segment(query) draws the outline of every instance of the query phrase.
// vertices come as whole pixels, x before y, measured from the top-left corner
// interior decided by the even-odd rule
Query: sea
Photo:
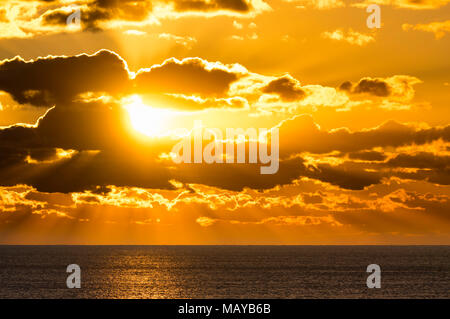
[[[34,298],[45,299],[62,298],[153,299],[210,298],[221,299],[260,298],[281,299],[312,298],[316,299],[341,298],[363,299],[378,298],[450,298],[450,246],[12,246],[0,246],[0,298]],[[67,273],[67,266],[73,264],[79,265],[81,288],[67,288],[67,279],[72,273]],[[367,279],[372,273],[367,273],[367,265],[375,264],[380,267],[380,288],[368,288]]]

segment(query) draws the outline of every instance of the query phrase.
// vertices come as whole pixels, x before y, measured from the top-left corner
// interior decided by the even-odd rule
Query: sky
[[[450,56],[450,0],[153,0],[16,0],[0,2],[0,244],[441,244],[450,245]],[[275,145],[269,138],[279,131],[279,167],[275,174],[260,174],[261,163],[206,163],[174,163],[173,147],[187,136],[193,144],[195,132],[203,127],[225,133],[228,128],[267,130],[272,133],[255,141],[259,149]],[[380,6],[380,28],[368,28],[368,4]],[[235,138],[232,142],[249,152],[251,138]],[[216,134],[203,139],[203,143],[224,141]],[[226,151],[223,158],[236,159]]]

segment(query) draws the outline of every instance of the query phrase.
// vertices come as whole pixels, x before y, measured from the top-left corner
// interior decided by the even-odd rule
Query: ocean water
[[[450,246],[0,246],[0,298],[450,298]],[[67,289],[66,284],[66,267],[70,264],[78,264],[81,268],[82,289]],[[366,285],[366,267],[370,264],[378,264],[381,268],[381,289],[368,289]]]

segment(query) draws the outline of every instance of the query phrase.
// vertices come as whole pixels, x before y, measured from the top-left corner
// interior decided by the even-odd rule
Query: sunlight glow
[[[129,102],[124,105],[129,114],[132,127],[137,131],[149,137],[162,136],[168,134],[168,126],[169,121],[173,116],[172,112],[168,110],[158,108],[154,108],[144,104],[141,98],[137,95],[130,96]]]

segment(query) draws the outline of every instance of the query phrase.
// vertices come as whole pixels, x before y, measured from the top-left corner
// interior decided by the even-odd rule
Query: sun
[[[173,115],[171,111],[159,108],[154,108],[143,103],[141,97],[137,95],[132,95],[124,105],[129,114],[131,125],[136,131],[149,137],[164,136],[168,131],[168,124],[170,119]]]

